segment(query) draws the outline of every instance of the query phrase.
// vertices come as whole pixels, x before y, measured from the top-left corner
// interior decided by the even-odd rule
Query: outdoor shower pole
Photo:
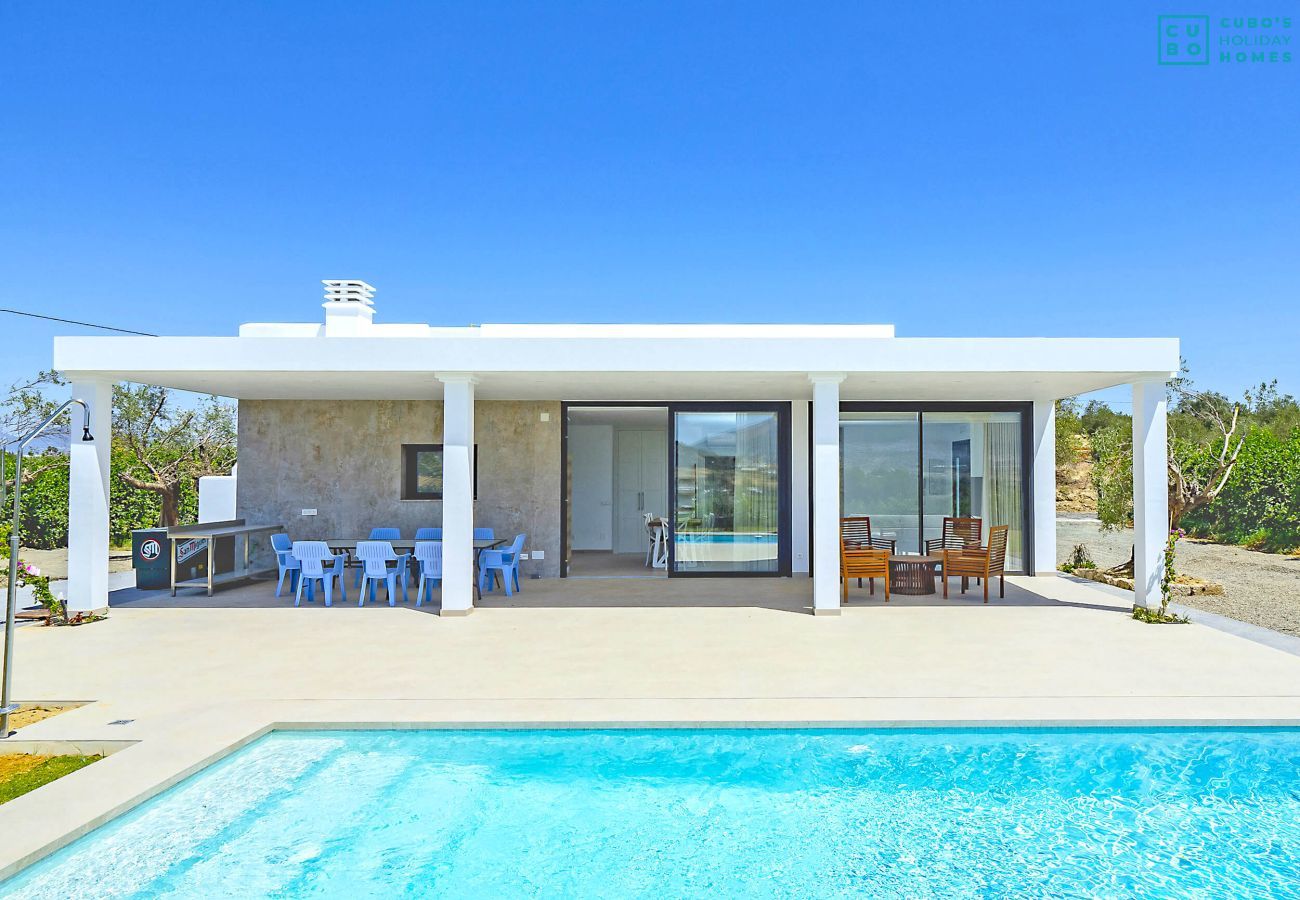
[[[64,402],[47,418],[18,442],[15,463],[15,484],[13,494],[13,509],[8,570],[8,580],[2,670],[0,677],[0,739],[10,737],[9,718],[11,713],[17,710],[18,705],[11,702],[11,686],[13,643],[16,612],[17,569],[19,562],[20,530],[21,474],[23,456],[29,444],[33,441],[70,406],[74,404],[81,405],[83,412],[83,442],[93,441],[89,428],[90,420],[90,409],[84,401],[74,398]],[[0,456],[0,508],[3,504],[3,456]]]

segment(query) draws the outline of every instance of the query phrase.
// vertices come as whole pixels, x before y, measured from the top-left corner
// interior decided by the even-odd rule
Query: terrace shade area
[[[938,505],[981,511],[1020,529],[1013,545],[1016,568],[1030,575],[1055,569],[1054,404],[1060,398],[1125,384],[1133,391],[1138,604],[1155,605],[1166,530],[1165,386],[1180,359],[1175,339],[1099,338],[898,338],[888,325],[561,326],[489,325],[461,328],[373,324],[371,305],[326,301],[326,325],[247,325],[237,337],[77,337],[56,339],[54,364],[72,381],[71,393],[91,406],[93,434],[108,435],[112,383],[125,380],[230,397],[240,401],[240,510],[282,515],[291,533],[304,531],[298,507],[336,505],[385,510],[442,528],[444,574],[440,608],[444,615],[465,615],[475,607],[472,532],[477,523],[529,534],[529,547],[544,551],[534,574],[565,575],[563,414],[570,404],[662,404],[672,413],[671,472],[710,466],[709,431],[729,422],[733,471],[749,470],[726,478],[727,490],[763,494],[745,506],[745,519],[779,535],[775,562],[747,558],[759,553],[734,526],[680,512],[693,482],[669,475],[676,516],[670,516],[670,576],[745,574],[709,571],[709,541],[761,575],[812,576],[809,607],[818,614],[839,613],[839,517],[866,494],[844,474],[845,459],[864,457],[854,424],[893,412],[912,417],[920,445],[945,448],[910,476],[918,499],[892,525],[903,541],[930,535]],[[73,446],[70,507],[69,608],[83,611],[107,606],[108,442]],[[439,448],[442,480],[436,501],[402,499],[388,468],[369,482],[359,475],[392,464],[406,442]],[[1015,459],[1015,466],[963,480],[948,474],[983,456]],[[320,502],[283,486],[306,483],[307,472],[321,485]],[[392,440],[375,438],[374,415],[392,423]],[[332,469],[321,463],[324,447],[348,461]],[[705,534],[705,548],[687,546],[686,533]],[[275,494],[279,507],[257,504]],[[741,519],[739,504],[725,514]]]

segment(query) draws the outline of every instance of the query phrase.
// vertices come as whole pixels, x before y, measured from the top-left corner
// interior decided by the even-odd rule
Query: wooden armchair
[[[944,517],[943,522],[942,537],[925,540],[925,555],[936,555],[946,549],[960,550],[969,547],[980,548],[982,540],[982,520],[978,518],[964,518]]]
[[[892,554],[888,549],[872,549],[841,546],[841,567],[842,601],[847,602],[849,582],[851,578],[858,578],[860,587],[862,578],[869,579],[870,593],[874,596],[874,578],[882,578],[884,583],[885,603],[890,600],[890,591],[889,558]]]
[[[968,547],[957,549],[943,549],[942,556],[943,597],[948,598],[948,580],[950,576],[961,576],[961,593],[966,591],[971,577],[982,578],[985,604],[989,600],[989,578],[996,576],[1000,578],[999,597],[1005,598],[1005,579],[1004,572],[1009,526],[995,526],[990,530],[988,547]]]
[[[896,541],[890,538],[878,537],[873,536],[870,516],[853,516],[841,518],[841,544],[843,548],[872,549],[888,550],[890,554],[896,553]]]

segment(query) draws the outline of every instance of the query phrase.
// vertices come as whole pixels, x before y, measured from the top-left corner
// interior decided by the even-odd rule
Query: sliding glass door
[[[941,537],[944,517],[974,517],[983,520],[985,535],[990,525],[1009,525],[1007,568],[1017,570],[1025,569],[1024,537],[1024,468],[1022,460],[1022,425],[1020,412],[929,412],[923,416],[924,539]]]
[[[844,404],[840,418],[842,515],[870,515],[874,535],[895,538],[899,553],[923,553],[924,540],[941,537],[944,517],[974,517],[982,520],[985,535],[993,525],[1009,525],[1008,569],[1025,572],[1027,561],[1027,444],[1031,413],[1025,404],[992,404],[979,408],[957,404]]]
[[[683,404],[673,406],[672,537],[670,544],[670,573],[676,575],[758,574],[789,574],[789,540],[788,405],[774,406],[739,404]]]
[[[920,448],[919,415],[915,412],[845,412],[840,415],[842,516],[871,516],[873,535],[895,539],[899,552],[917,552],[920,545],[919,532],[920,510],[917,486]]]

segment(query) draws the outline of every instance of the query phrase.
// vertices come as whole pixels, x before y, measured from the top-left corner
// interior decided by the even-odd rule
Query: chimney
[[[322,280],[325,287],[325,333],[327,337],[364,335],[369,329],[374,315],[373,297],[375,289],[366,282],[358,280]]]

